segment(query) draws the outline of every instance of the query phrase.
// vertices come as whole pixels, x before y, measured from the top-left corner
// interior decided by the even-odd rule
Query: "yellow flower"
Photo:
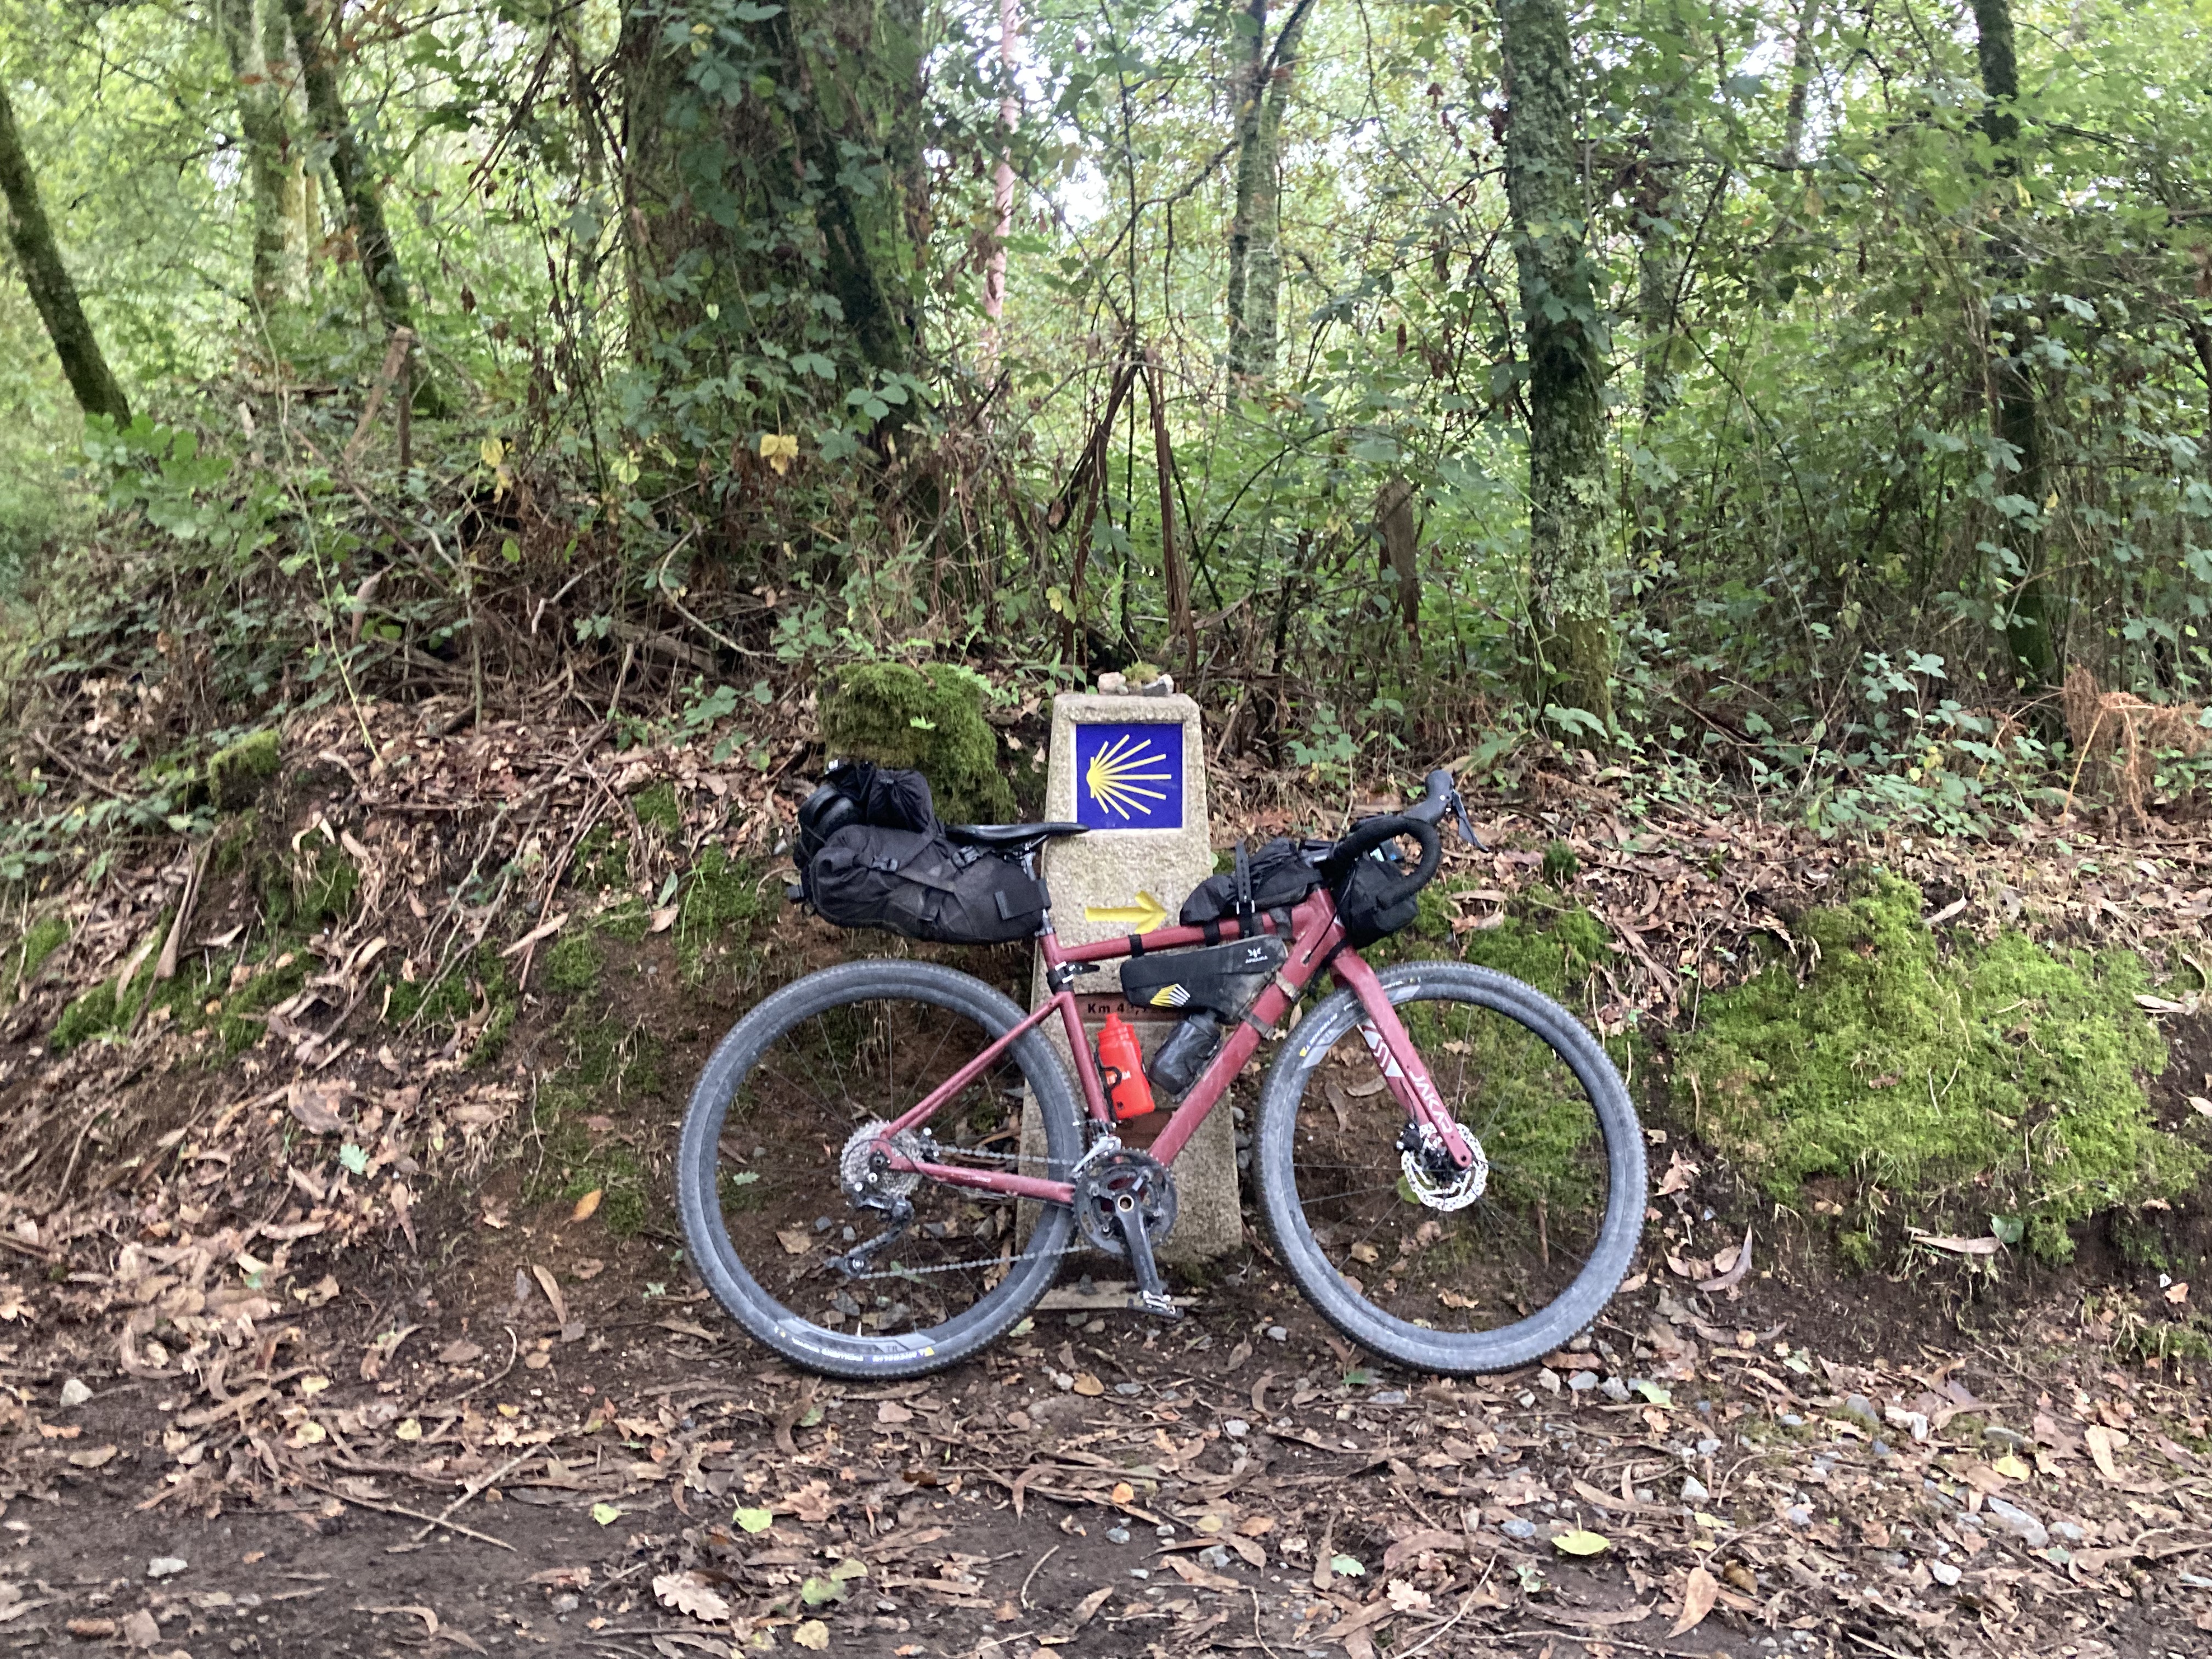
[[[759,454],[768,460],[778,475],[787,474],[799,453],[799,443],[795,435],[764,432],[760,438]]]

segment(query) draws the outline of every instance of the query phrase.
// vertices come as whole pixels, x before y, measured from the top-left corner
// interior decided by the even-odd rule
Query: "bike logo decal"
[[[1171,984],[1156,990],[1150,1000],[1153,1006],[1163,1007],[1176,1007],[1182,1006],[1189,1000],[1189,991],[1182,984]]]
[[[1183,728],[1180,723],[1103,723],[1077,726],[1075,733],[1075,766],[1079,782],[1076,820],[1090,829],[1177,829],[1183,820]]]

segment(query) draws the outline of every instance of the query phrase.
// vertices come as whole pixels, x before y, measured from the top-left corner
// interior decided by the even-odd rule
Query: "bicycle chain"
[[[1018,1263],[1063,1255],[1077,1248],[1073,1238],[1057,1251],[1032,1251],[1009,1257],[994,1257],[929,1266],[896,1267],[842,1275],[852,1282],[906,1278],[1004,1266],[1009,1268]],[[967,1158],[1004,1163],[1021,1163],[1024,1155],[1019,1152],[1004,1153],[974,1148],[939,1146],[938,1151]]]

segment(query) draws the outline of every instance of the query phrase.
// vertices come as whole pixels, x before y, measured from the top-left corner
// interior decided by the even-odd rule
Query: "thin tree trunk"
[[[2024,682],[2039,692],[2057,685],[2057,665],[2047,611],[2041,529],[2046,488],[2035,386],[2025,356],[2026,329],[2015,322],[2012,351],[1996,337],[2000,325],[1993,314],[1990,373],[1994,392],[1994,431],[2014,453],[2010,493],[2027,499],[2033,509],[2014,520],[2009,532],[2019,568],[2002,569],[2000,579],[2013,585],[2004,620],[2008,642]],[[2019,172],[2018,77],[2009,0],[1974,0],[1980,72],[1988,104],[1981,124],[1995,151],[1994,170],[2000,179],[2014,179]],[[2009,205],[2001,205],[1988,249],[1987,270],[1994,294],[2019,294],[2028,278],[2028,258],[2011,224]]]
[[[1585,205],[1577,139],[1573,62],[1564,0],[1499,0],[1508,104],[1505,170],[1528,367],[1534,624],[1547,702],[1584,710],[1612,731],[1612,489],[1607,463],[1603,385],[1608,370],[1607,331],[1597,310],[1597,285],[1585,240]]]
[[[257,311],[265,319],[289,297],[291,289],[289,255],[294,222],[288,199],[291,185],[289,140],[283,91],[274,67],[285,64],[284,21],[278,0],[218,0],[217,20],[234,79],[252,208],[252,290]]]
[[[31,294],[73,392],[87,416],[110,416],[119,427],[131,420],[127,398],[102,353],[58,249],[20,137],[3,78],[0,78],[0,197],[5,199],[9,238]]]
[[[1313,0],[1298,0],[1270,51],[1266,43],[1267,0],[1251,0],[1246,14],[1253,22],[1252,53],[1240,78],[1237,107],[1236,211],[1231,225],[1227,301],[1230,372],[1234,378],[1261,384],[1273,373],[1279,342],[1279,307],[1282,266],[1279,216],[1279,143],[1298,47]]]
[[[1694,133],[1686,109],[1692,54],[1677,50],[1656,88],[1644,168],[1644,184],[1638,200],[1638,268],[1639,378],[1643,410],[1647,421],[1663,413],[1674,399],[1673,349],[1675,343],[1677,301],[1684,270],[1684,241],[1679,215]],[[1668,33],[1680,31],[1680,13],[1670,10]]]
[[[369,291],[386,330],[414,326],[413,304],[405,276],[385,218],[380,190],[360,147],[343,100],[332,61],[323,45],[329,18],[328,0],[283,0],[298,57],[309,116],[320,138],[328,146],[331,167]]]
[[[1792,46],[1790,89],[1786,104],[1784,140],[1781,164],[1791,170],[1800,166],[1813,59],[1812,40],[1819,27],[1824,0],[1802,0]]]
[[[987,374],[995,374],[1001,347],[1001,329],[1007,267],[1007,242],[1012,230],[1014,175],[1009,149],[1002,149],[996,162],[994,179],[994,235],[986,276],[983,301],[987,320],[984,357]],[[1018,119],[1019,106],[1014,92],[1015,43],[1018,34],[1018,0],[1000,0],[1000,60],[1006,87],[1000,109],[1001,125],[1011,138]]]

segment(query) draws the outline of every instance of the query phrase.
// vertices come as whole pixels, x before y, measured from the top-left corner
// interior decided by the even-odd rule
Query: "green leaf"
[[[818,1577],[809,1577],[802,1583],[800,1592],[802,1600],[809,1607],[819,1607],[828,1602],[842,1600],[846,1593],[846,1585],[842,1582]]]
[[[2024,1235],[2024,1219],[2017,1217],[1991,1215],[1990,1218],[1990,1233],[2002,1243],[2008,1246],[2019,1244]]]
[[[808,1407],[797,1421],[797,1427],[812,1427],[821,1423],[825,1414],[823,1407],[818,1405],[812,1405]]]
[[[604,1527],[611,1524],[621,1516],[623,1511],[614,1504],[604,1501],[593,1504],[590,1511],[592,1518],[599,1524]]]
[[[350,1173],[357,1176],[366,1175],[368,1167],[369,1160],[368,1152],[357,1144],[347,1143],[341,1147],[338,1156],[340,1163]]]
[[[1592,1557],[1601,1553],[1609,1547],[1609,1540],[1606,1536],[1584,1529],[1577,1529],[1553,1536],[1551,1541],[1555,1548],[1566,1554],[1577,1557]]]
[[[1670,1408],[1674,1403],[1670,1390],[1662,1386],[1647,1380],[1638,1380],[1632,1385],[1650,1405]]]
[[[1364,1577],[1365,1571],[1363,1564],[1357,1559],[1347,1554],[1336,1554],[1332,1557],[1330,1565],[1333,1572],[1338,1576],[1347,1577]]]
[[[773,1516],[770,1509],[739,1507],[733,1510],[732,1522],[748,1534],[757,1534],[767,1530],[772,1523]]]

